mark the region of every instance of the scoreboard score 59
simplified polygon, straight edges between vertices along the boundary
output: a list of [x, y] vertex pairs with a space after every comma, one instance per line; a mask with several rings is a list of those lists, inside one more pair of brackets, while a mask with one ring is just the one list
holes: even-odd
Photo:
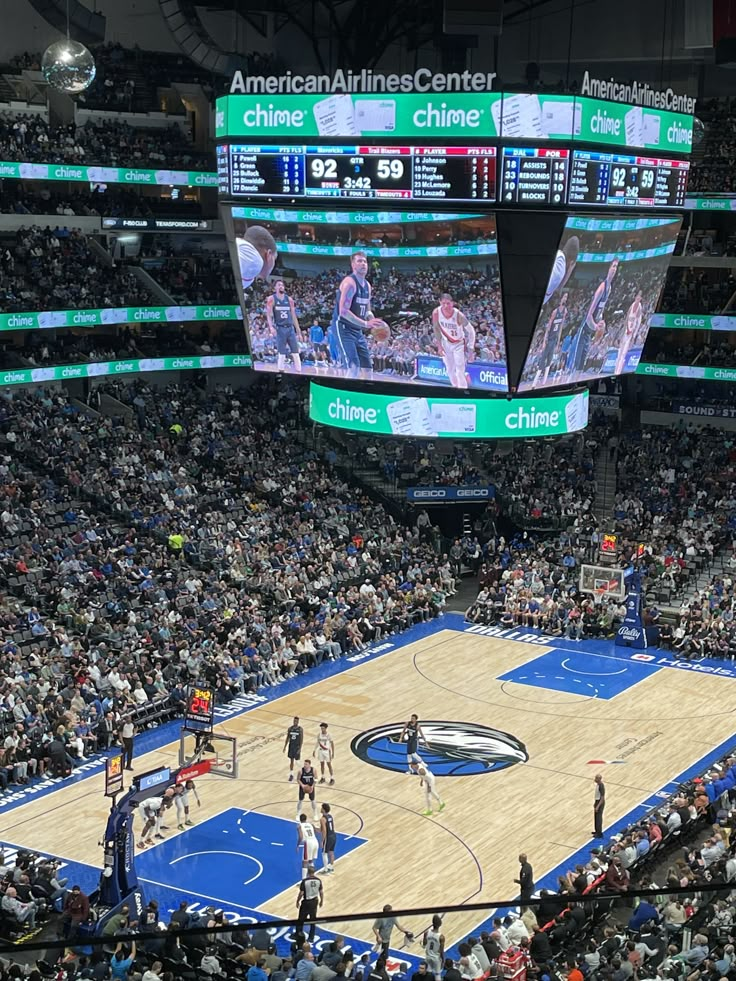
[[269, 145], [233, 144], [217, 146], [221, 193], [252, 198], [363, 199], [432, 202], [476, 202], [536, 206], [580, 204], [598, 206], [683, 207], [690, 162], [553, 147], [418, 145], [355, 145]]

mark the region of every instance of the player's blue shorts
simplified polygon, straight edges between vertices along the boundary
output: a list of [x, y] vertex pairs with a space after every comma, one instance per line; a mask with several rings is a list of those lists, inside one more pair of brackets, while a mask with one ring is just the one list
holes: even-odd
[[333, 363], [337, 364], [341, 362], [342, 355], [340, 349], [337, 333], [337, 327], [334, 322], [329, 325], [327, 336], [328, 347], [330, 359]]
[[336, 328], [336, 333], [340, 350], [341, 360], [348, 368], [358, 368], [369, 369], [373, 366], [364, 331], [357, 327], [348, 326], [338, 321]]
[[276, 334], [276, 341], [277, 351], [279, 355], [286, 355], [292, 353], [299, 353], [299, 347], [295, 328], [291, 325], [287, 327], [277, 327]]
[[584, 323], [579, 330], [575, 345], [574, 351], [573, 366], [575, 370], [582, 371], [586, 362], [589, 347], [594, 334]]

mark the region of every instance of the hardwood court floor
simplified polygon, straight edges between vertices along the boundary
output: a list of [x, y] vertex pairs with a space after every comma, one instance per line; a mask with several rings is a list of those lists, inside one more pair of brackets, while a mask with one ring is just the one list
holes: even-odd
[[[336, 787], [319, 787], [318, 800], [330, 801], [339, 831], [367, 838], [367, 842], [339, 861], [335, 875], [326, 878], [323, 914], [361, 912], [389, 902], [396, 908], [455, 904], [513, 897], [518, 852], [526, 851], [538, 878], [590, 841], [594, 773], [602, 770], [607, 788], [606, 826], [615, 822], [732, 734], [736, 695], [733, 679], [661, 669], [607, 700], [495, 679], [508, 671], [539, 657], [551, 648], [445, 630], [272, 701], [217, 727], [239, 741], [240, 772], [237, 781], [208, 776], [199, 783], [204, 806], [193, 815], [199, 821], [233, 806], [293, 820], [296, 796], [282, 751], [285, 728], [299, 714], [306, 731], [305, 754], [312, 754], [319, 722], [327, 721], [336, 743]], [[511, 733], [526, 745], [530, 761], [498, 772], [437, 780], [448, 807], [439, 817], [422, 817], [423, 802], [417, 778], [367, 765], [351, 754], [350, 742], [358, 733], [381, 724], [406, 720], [413, 711], [422, 718], [483, 724]], [[108, 803], [102, 794], [103, 778], [96, 776], [1, 816], [0, 838], [99, 867]], [[449, 944], [468, 932], [484, 917], [469, 913], [449, 915], [444, 926]], [[296, 889], [288, 888], [262, 907], [268, 914], [293, 917]], [[177, 743], [135, 761], [139, 771], [176, 763]], [[370, 937], [369, 923], [344, 928], [348, 935]], [[595, 766], [588, 761], [622, 759], [624, 765]], [[217, 896], [217, 881], [209, 885], [210, 895]], [[418, 921], [410, 925], [417, 930], [428, 924]]]

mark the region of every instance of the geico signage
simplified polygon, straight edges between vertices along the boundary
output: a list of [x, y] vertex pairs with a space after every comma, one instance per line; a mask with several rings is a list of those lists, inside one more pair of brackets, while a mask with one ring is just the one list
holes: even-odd
[[458, 488], [455, 495], [459, 498], [486, 498], [490, 496], [489, 488], [474, 488], [468, 489]]
[[443, 489], [433, 489], [431, 490], [422, 490], [413, 492], [412, 496], [417, 499], [443, 499], [447, 497], [447, 491]]

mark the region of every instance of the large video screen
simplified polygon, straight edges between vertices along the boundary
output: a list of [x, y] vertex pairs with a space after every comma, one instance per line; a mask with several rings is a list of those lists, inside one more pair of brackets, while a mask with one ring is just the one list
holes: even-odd
[[227, 206], [224, 215], [253, 363], [257, 371], [299, 373], [318, 377], [378, 380], [403, 384], [507, 392], [508, 382], [495, 215], [334, 212], [321, 209], [305, 211]]
[[575, 216], [569, 216], [554, 260], [542, 307], [537, 320], [519, 384], [519, 391], [562, 385], [632, 372], [637, 368], [649, 327], [649, 318], [656, 309], [680, 228], [681, 218], [604, 220]]

